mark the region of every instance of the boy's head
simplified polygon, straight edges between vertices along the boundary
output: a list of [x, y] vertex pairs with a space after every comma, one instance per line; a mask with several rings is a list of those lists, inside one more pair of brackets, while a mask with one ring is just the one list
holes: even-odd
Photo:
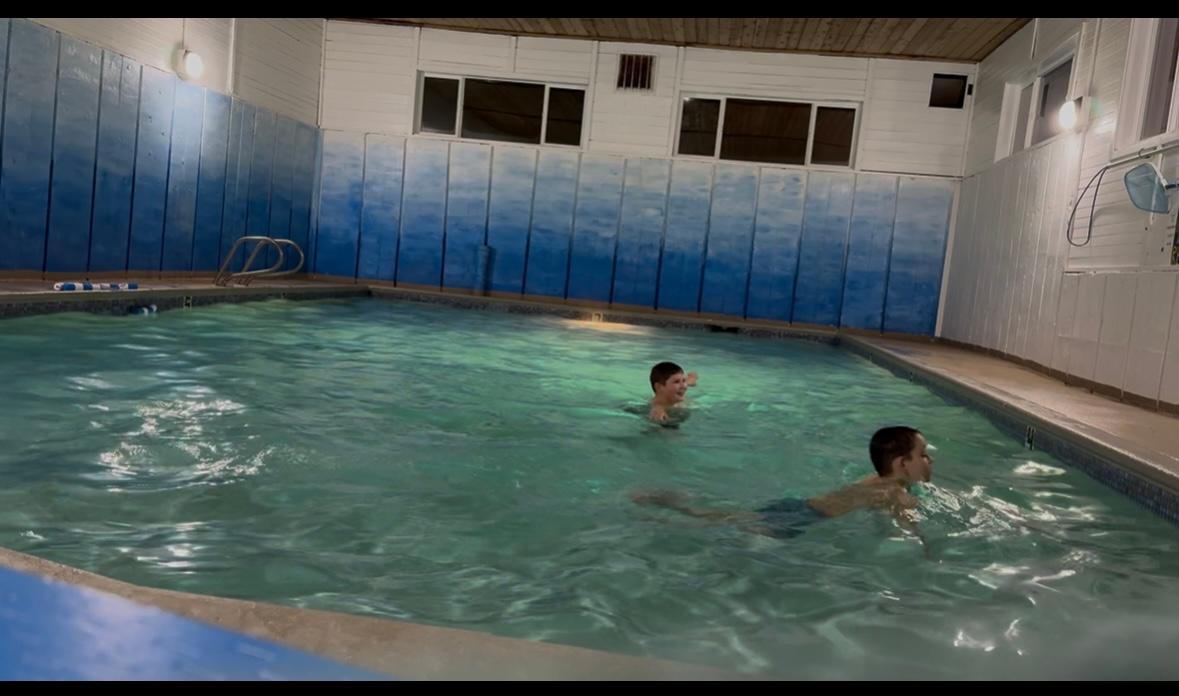
[[870, 457], [877, 472], [881, 477], [894, 476], [913, 482], [931, 480], [933, 459], [927, 452], [927, 443], [922, 433], [914, 428], [902, 426], [893, 426], [880, 429], [873, 436], [870, 443]]
[[650, 383], [656, 398], [671, 403], [677, 403], [683, 400], [688, 387], [686, 377], [682, 368], [677, 364], [670, 362], [660, 362], [651, 369], [650, 376]]

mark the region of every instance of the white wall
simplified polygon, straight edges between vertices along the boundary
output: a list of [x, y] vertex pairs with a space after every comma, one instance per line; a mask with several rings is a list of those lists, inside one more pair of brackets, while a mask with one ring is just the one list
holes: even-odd
[[866, 92], [869, 59], [864, 58], [687, 48], [680, 85], [683, 90], [760, 97], [781, 98], [785, 96], [821, 100], [862, 100]]
[[236, 95], [254, 104], [311, 124], [318, 124], [320, 87], [325, 20], [319, 19], [274, 19], [238, 18], [236, 31], [233, 88]]
[[[974, 75], [973, 65], [759, 52], [749, 52], [567, 39], [534, 38], [330, 21], [327, 30], [323, 93], [323, 128], [400, 135], [412, 134], [417, 72], [524, 79], [587, 86], [587, 150], [612, 154], [667, 157], [674, 147], [680, 94], [702, 94], [863, 103], [856, 169], [960, 177], [969, 110], [929, 109], [928, 100], [933, 71]], [[615, 88], [619, 56], [625, 52], [655, 55], [653, 88], [649, 93]], [[887, 134], [888, 128], [904, 124], [909, 130], [901, 141]], [[869, 76], [878, 71], [882, 84], [871, 89]]]
[[[673, 124], [677, 122], [676, 79], [680, 50], [674, 47], [665, 46], [603, 42], [599, 45], [596, 77], [589, 117], [590, 138], [589, 150], [630, 155], [668, 157], [674, 144]], [[622, 90], [616, 88], [619, 57], [623, 53], [655, 54], [653, 91], [645, 93]]]
[[[1179, 405], [1179, 303], [1175, 303], [1178, 276], [1169, 263], [1174, 220], [1137, 211], [1129, 202], [1121, 179], [1125, 165], [1107, 171], [1097, 201], [1092, 238], [1087, 246], [1073, 247], [1065, 241], [1066, 219], [1083, 185], [1111, 159], [1130, 28], [1129, 19], [1040, 20], [1034, 57], [1025, 28], [980, 64], [979, 90], [969, 138], [968, 177], [964, 179], [949, 272], [942, 336], [993, 349], [1064, 372], [1067, 378], [1091, 381], [1131, 395]], [[1078, 94], [1088, 95], [1092, 111], [1083, 132], [1053, 139], [995, 163], [994, 155], [999, 103], [991, 98], [1001, 94], [997, 80], [1004, 75], [1026, 75], [1045, 54], [1081, 28], [1073, 85]], [[1086, 236], [1092, 189], [1081, 200], [1073, 232], [1074, 239]], [[1179, 154], [1157, 160], [1168, 177], [1179, 176]]]
[[1060, 138], [1002, 160], [990, 170], [963, 180], [943, 314], [942, 336], [1050, 365], [1056, 336], [1057, 310], [1066, 246], [1061, 230], [1069, 211], [1065, 203], [1076, 176], [1078, 138]]
[[322, 97], [322, 128], [403, 135], [408, 133], [412, 122], [415, 85], [413, 73], [403, 67], [416, 61], [417, 30], [411, 27], [387, 26], [363, 23], [331, 21], [327, 22]]
[[[1138, 161], [1108, 169], [1096, 198], [1091, 239], [1087, 245], [1070, 249], [1068, 264], [1069, 270], [1094, 270], [1160, 268], [1169, 266], [1175, 221], [1164, 216], [1150, 216], [1134, 208], [1126, 196], [1121, 177]], [[1131, 20], [1125, 18], [1101, 19], [1097, 39], [1096, 57], [1090, 89], [1094, 111], [1086, 132], [1078, 193], [1099, 169], [1110, 161], [1116, 130], [1119, 124], [1118, 109], [1125, 72]], [[1092, 188], [1084, 196], [1078, 209], [1074, 236], [1083, 238], [1087, 235], [1093, 196]], [[1179, 173], [1179, 155], [1173, 152], [1153, 159], [1169, 177]]]
[[861, 169], [879, 171], [917, 171], [948, 176], [960, 176], [963, 170], [966, 138], [973, 97], [968, 95], [963, 109], [933, 108], [927, 105], [934, 73], [966, 75], [970, 84], [975, 82], [976, 66], [957, 63], [872, 59], [869, 64], [866, 105], [859, 132], [859, 156], [857, 163]]
[[33, 21], [100, 47], [119, 52], [138, 62], [169, 72], [175, 71], [175, 53], [182, 45], [183, 40], [204, 59], [205, 73], [196, 83], [223, 93], [227, 92], [232, 20], [227, 18], [85, 18], [32, 18]]
[[220, 92], [233, 94], [251, 103], [311, 124], [318, 124], [321, 62], [324, 20], [318, 19], [236, 19], [236, 35], [233, 20], [226, 18], [32, 18], [36, 22], [93, 44], [125, 55], [138, 62], [169, 72], [175, 72], [175, 54], [184, 44], [201, 55], [205, 65], [204, 76], [193, 82]]
[[1084, 20], [1080, 18], [1036, 18], [1034, 22], [1035, 40], [1033, 50], [1032, 59], [1037, 62], [1048, 58], [1060, 43], [1079, 31]]
[[973, 111], [970, 123], [965, 170], [967, 176], [981, 172], [989, 168], [994, 163], [996, 143], [998, 137], [1003, 97], [1007, 82], [1023, 81], [1032, 71], [1031, 57], [1036, 23], [1030, 22], [997, 48], [979, 64]]
[[517, 38], [514, 66], [514, 73], [521, 76], [533, 75], [538, 78], [582, 84], [589, 81], [594, 64], [593, 43], [586, 41], [573, 41], [551, 38], [522, 36]]

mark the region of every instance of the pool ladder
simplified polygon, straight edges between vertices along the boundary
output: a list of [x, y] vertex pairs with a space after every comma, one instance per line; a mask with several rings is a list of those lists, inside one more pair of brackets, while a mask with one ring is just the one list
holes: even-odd
[[[236, 241], [221, 266], [213, 282], [219, 286], [224, 286], [233, 281], [241, 285], [249, 285], [252, 280], [258, 277], [275, 278], [294, 274], [301, 270], [305, 262], [305, 254], [298, 244], [292, 240], [265, 236], [243, 236]], [[272, 247], [277, 251], [277, 261], [271, 266], [265, 269], [249, 270], [262, 249], [267, 246]], [[246, 260], [241, 271], [229, 273], [228, 269], [240, 247], [249, 242], [256, 242], [255, 247]], [[291, 247], [299, 254], [299, 263], [293, 268], [280, 271], [285, 261], [284, 245]]]

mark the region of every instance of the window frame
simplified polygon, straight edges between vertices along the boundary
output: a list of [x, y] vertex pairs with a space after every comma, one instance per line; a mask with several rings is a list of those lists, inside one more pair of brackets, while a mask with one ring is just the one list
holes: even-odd
[[[523, 79], [512, 77], [467, 74], [459, 75], [433, 71], [418, 71], [416, 83], [413, 136], [495, 145], [547, 147], [575, 150], [585, 150], [588, 132], [589, 98], [589, 85], [570, 83]], [[540, 143], [465, 137], [461, 136], [466, 83], [467, 79], [486, 81], [505, 82], [544, 86], [541, 120]], [[424, 82], [426, 78], [458, 80], [459, 84], [454, 133], [423, 132], [421, 123], [424, 106]], [[574, 145], [546, 142], [550, 93], [552, 89], [564, 89], [581, 91], [583, 96], [579, 144]]]
[[[1038, 142], [1033, 142], [1035, 132], [1036, 114], [1043, 95], [1044, 77], [1067, 62], [1072, 61], [1065, 101], [1076, 98], [1079, 64], [1077, 60], [1080, 36], [1078, 31], [1063, 41], [1049, 54], [1025, 72], [1009, 78], [1004, 87], [994, 161], [997, 162], [1011, 156], [1052, 142], [1061, 137], [1069, 135], [1067, 131], [1054, 134]], [[1030, 85], [1032, 89], [1026, 111], [1022, 116], [1025, 122], [1024, 145], [1020, 150], [1014, 150], [1017, 119], [1021, 118], [1019, 112], [1021, 92]]]
[[[1148, 94], [1154, 63], [1154, 55], [1159, 36], [1160, 18], [1132, 18], [1130, 34], [1119, 98], [1117, 123], [1114, 135], [1111, 159], [1115, 159], [1144, 150], [1170, 144], [1179, 140], [1179, 79], [1173, 83], [1167, 125], [1162, 133], [1147, 137], [1141, 135], [1145, 123]], [[1174, 72], [1179, 73], [1179, 64]]]
[[[759, 166], [786, 167], [841, 171], [855, 170], [857, 152], [864, 105], [860, 102], [833, 100], [817, 100], [809, 98], [798, 98], [753, 96], [740, 94], [696, 91], [681, 91], [678, 96], [671, 157], [700, 161], [741, 163]], [[810, 106], [810, 114], [804, 163], [800, 164], [720, 158], [727, 103], [729, 98], [734, 99], [782, 103], [806, 104]], [[854, 117], [848, 165], [812, 164], [812, 157], [817, 113], [818, 107], [827, 107], [854, 110]], [[708, 99], [721, 101], [712, 156], [680, 154], [679, 150], [683, 115], [683, 104], [686, 99]]]

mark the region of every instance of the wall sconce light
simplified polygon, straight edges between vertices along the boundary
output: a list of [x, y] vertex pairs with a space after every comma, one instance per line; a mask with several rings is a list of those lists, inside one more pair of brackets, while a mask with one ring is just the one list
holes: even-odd
[[194, 80], [198, 79], [203, 75], [204, 67], [203, 61], [199, 54], [194, 51], [187, 49], [183, 49], [177, 61], [177, 71], [181, 78], [187, 80]]
[[1058, 122], [1061, 128], [1065, 131], [1074, 130], [1082, 120], [1083, 97], [1078, 97], [1072, 100], [1066, 101], [1060, 108], [1058, 114]]

